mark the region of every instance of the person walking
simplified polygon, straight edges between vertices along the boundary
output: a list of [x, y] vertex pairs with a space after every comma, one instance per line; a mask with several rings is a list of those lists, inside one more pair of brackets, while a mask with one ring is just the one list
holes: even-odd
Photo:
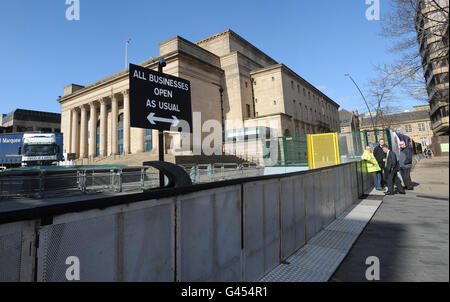
[[381, 169], [374, 155], [371, 151], [371, 147], [370, 146], [366, 146], [366, 147], [361, 158], [366, 161], [367, 169], [370, 174], [372, 174], [373, 179], [376, 190], [380, 191], [384, 190], [383, 189], [381, 185]]
[[400, 145], [399, 162], [400, 172], [406, 189], [409, 190], [413, 190], [413, 187], [410, 175], [410, 173], [412, 166], [412, 148], [409, 146], [407, 146], [405, 141], [400, 141]]
[[385, 194], [388, 195], [394, 195], [394, 184], [396, 185], [397, 189], [400, 194], [405, 194], [405, 190], [404, 190], [400, 180], [397, 176], [399, 169], [399, 164], [396, 156], [394, 152], [393, 153], [385, 143], [382, 148], [384, 153], [386, 154], [384, 174], [386, 179], [388, 190]]
[[382, 137], [379, 141], [379, 145], [378, 145], [374, 148], [373, 153], [378, 163], [381, 170], [378, 172], [379, 176], [377, 176], [381, 178], [381, 186], [383, 189], [386, 185], [386, 182], [384, 172], [386, 155], [383, 151], [382, 147], [385, 143], [384, 139]]

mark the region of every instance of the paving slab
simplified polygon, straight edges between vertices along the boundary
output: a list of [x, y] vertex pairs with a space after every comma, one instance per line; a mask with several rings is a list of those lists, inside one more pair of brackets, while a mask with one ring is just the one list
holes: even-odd
[[368, 256], [377, 256], [380, 262], [380, 281], [384, 282], [435, 281], [449, 282], [449, 201], [448, 189], [449, 181], [449, 162], [448, 157], [438, 157], [431, 159], [422, 159], [416, 166], [411, 175], [416, 185], [413, 191], [407, 191], [407, 195], [400, 195], [386, 196], [377, 211], [330, 280], [330, 281], [363, 282], [367, 281], [365, 273], [369, 265], [364, 264]]

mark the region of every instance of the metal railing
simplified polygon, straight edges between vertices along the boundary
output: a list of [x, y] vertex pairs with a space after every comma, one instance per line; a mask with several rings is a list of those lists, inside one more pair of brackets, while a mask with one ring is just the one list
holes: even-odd
[[86, 194], [106, 192], [114, 193], [146, 190], [159, 187], [159, 174], [156, 169], [149, 167], [124, 167], [102, 168], [93, 167], [77, 169], [72, 168], [56, 170], [43, 170], [35, 169], [22, 171], [16, 170], [1, 172], [0, 177], [0, 200], [4, 200], [16, 198], [48, 198], [60, 196], [71, 196], [79, 194]]
[[[38, 199], [85, 194], [106, 193], [139, 192], [159, 187], [159, 171], [153, 167], [143, 166], [139, 167], [86, 167], [78, 168], [11, 170], [0, 172], [0, 200], [24, 198]], [[259, 166], [255, 163], [215, 163], [213, 164], [193, 164], [181, 165], [190, 177], [193, 183], [204, 183], [238, 178], [264, 175], [264, 167]]]
[[194, 183], [202, 183], [218, 181], [246, 177], [252, 177], [257, 176], [264, 175], [264, 167], [257, 164], [253, 162], [243, 163], [239, 164], [235, 163], [225, 163], [203, 164], [185, 164], [180, 166], [184, 168], [188, 175], [190, 175], [191, 181]]

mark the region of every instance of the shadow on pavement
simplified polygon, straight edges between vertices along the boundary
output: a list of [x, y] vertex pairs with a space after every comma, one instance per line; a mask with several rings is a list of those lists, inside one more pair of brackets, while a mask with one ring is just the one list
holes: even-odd
[[371, 264], [366, 264], [366, 259], [371, 256], [377, 256], [380, 262], [380, 282], [431, 281], [449, 282], [449, 202], [433, 199], [425, 199], [418, 195], [407, 193], [407, 195], [396, 195], [386, 197], [378, 210], [329, 281], [334, 282], [369, 282], [366, 278], [366, 271]]

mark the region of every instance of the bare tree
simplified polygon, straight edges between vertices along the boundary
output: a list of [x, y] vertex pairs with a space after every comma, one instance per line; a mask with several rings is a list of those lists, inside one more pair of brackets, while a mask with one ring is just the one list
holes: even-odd
[[399, 112], [400, 108], [397, 106], [392, 105], [388, 104], [390, 105], [384, 105], [379, 111], [379, 122], [381, 129], [389, 128], [393, 127], [392, 126], [395, 122], [394, 118], [394, 114]]
[[[375, 67], [378, 72], [377, 78], [371, 81], [370, 85], [376, 84], [376, 87], [384, 87], [391, 90], [395, 88], [401, 89], [412, 97], [420, 101], [424, 102], [428, 101], [425, 79], [423, 74], [426, 64], [440, 64], [441, 60], [446, 60], [448, 65], [448, 41], [449, 7], [449, 0], [391, 0], [392, 12], [383, 17], [381, 35], [393, 41], [392, 45], [389, 51], [400, 55], [398, 60], [390, 64]], [[435, 53], [429, 61], [422, 59], [421, 52], [426, 51], [420, 48], [420, 44], [421, 39], [431, 39], [438, 42], [431, 44], [432, 50]], [[379, 108], [380, 104], [376, 107]]]

